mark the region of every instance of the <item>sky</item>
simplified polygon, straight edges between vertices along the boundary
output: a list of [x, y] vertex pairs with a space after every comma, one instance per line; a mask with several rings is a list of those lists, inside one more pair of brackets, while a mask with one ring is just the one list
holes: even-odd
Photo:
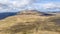
[[0, 12], [15, 12], [25, 10], [34, 10], [45, 11], [45, 12], [50, 11], [60, 11], [60, 0], [0, 0]]

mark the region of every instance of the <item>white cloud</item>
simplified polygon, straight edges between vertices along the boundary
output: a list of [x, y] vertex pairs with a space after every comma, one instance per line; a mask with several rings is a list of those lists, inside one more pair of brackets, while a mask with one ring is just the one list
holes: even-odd
[[52, 3], [46, 3], [42, 4], [42, 7], [46, 9], [51, 8], [60, 8], [60, 4]]
[[21, 0], [19, 1], [13, 1], [12, 3], [14, 7], [21, 7], [25, 5], [32, 3], [30, 1], [32, 0]]
[[0, 0], [0, 3], [7, 4], [9, 5], [10, 4], [15, 7], [21, 7], [28, 4], [32, 4], [30, 3], [34, 0]]
[[47, 10], [51, 11], [49, 10], [54, 11], [59, 11], [60, 9], [60, 4], [51, 2], [49, 3], [36, 3], [32, 4], [31, 10], [32, 8], [33, 10], [33, 7], [38, 10], [44, 10], [49, 11]]
[[[59, 10], [60, 6], [60, 4], [58, 3], [51, 2], [45, 3], [34, 3], [35, 0], [4, 0], [0, 0], [0, 3], [8, 5], [9, 7], [5, 9], [4, 10], [2, 6], [0, 9], [1, 10], [9, 11], [12, 10], [17, 9], [18, 10], [29, 9], [29, 10], [34, 9], [41, 10], [39, 9], [48, 10], [48, 8], [51, 8], [53, 11], [53, 9], [58, 10]], [[37, 1], [39, 0], [36, 0]], [[56, 8], [57, 9], [55, 9], [55, 8]]]
[[4, 8], [0, 7], [0, 11], [1, 10]]
[[[26, 5], [32, 4], [32, 1], [34, 0], [0, 0], [1, 5], [2, 4], [4, 4], [10, 7], [6, 9], [3, 9], [3, 7], [0, 8], [0, 11], [4, 11], [2, 10], [6, 11], [14, 9], [12, 10], [16, 9], [19, 10], [20, 9]], [[20, 8], [19, 9], [19, 7], [20, 7]]]
[[46, 3], [42, 5], [44, 8], [51, 8], [55, 7], [55, 4], [53, 3]]

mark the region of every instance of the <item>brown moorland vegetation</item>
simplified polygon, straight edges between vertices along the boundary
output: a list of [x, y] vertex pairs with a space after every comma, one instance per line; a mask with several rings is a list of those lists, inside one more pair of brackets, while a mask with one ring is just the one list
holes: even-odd
[[0, 20], [0, 34], [60, 34], [60, 20], [59, 22], [60, 18], [59, 16], [51, 15], [53, 16], [40, 16], [44, 14], [43, 13], [35, 11], [31, 11], [33, 10], [30, 11], [26, 12], [28, 11], [23, 11], [14, 16], [11, 16], [6, 18], [2, 20]]

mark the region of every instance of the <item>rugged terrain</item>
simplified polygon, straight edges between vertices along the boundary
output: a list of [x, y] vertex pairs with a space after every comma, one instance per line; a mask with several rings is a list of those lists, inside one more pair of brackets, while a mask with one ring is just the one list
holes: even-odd
[[2, 20], [0, 20], [0, 34], [60, 34], [60, 15], [59, 17], [57, 13], [57, 15], [49, 14], [41, 12], [34, 10], [27, 10], [19, 12], [16, 14], [18, 15], [10, 16]]

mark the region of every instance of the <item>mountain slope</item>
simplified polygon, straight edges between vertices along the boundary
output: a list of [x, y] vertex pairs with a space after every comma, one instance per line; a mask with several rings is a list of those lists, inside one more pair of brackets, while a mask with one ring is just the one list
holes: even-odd
[[45, 14], [40, 12], [35, 11], [31, 12], [33, 11], [28, 10], [28, 12], [22, 11], [22, 14], [21, 12], [14, 16], [11, 16], [6, 18], [2, 20], [0, 20], [0, 34], [56, 34], [60, 34], [59, 31], [60, 33], [60, 30], [57, 29], [60, 29], [60, 28], [55, 28], [56, 26], [55, 22], [50, 22], [52, 21], [48, 19], [53, 17], [55, 16], [42, 16], [40, 15]]

